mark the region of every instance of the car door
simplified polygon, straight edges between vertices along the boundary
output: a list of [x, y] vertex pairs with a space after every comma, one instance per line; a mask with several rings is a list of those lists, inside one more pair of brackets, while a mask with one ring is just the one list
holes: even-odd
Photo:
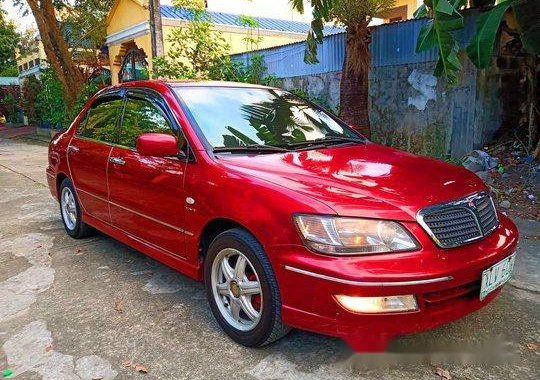
[[135, 149], [137, 137], [143, 133], [156, 132], [174, 134], [178, 139], [180, 147], [184, 146], [186, 140], [161, 96], [149, 91], [130, 90], [126, 95], [125, 104], [118, 135], [118, 145], [113, 148], [110, 155], [108, 167], [108, 177], [111, 218], [113, 225], [121, 229], [132, 237], [175, 256], [184, 258], [184, 234], [183, 225], [185, 197], [183, 186], [187, 160], [177, 157], [150, 157], [139, 154]]
[[68, 147], [67, 158], [71, 179], [75, 187], [80, 203], [87, 214], [104, 222], [110, 223], [107, 182], [107, 171], [108, 161], [117, 130], [117, 125], [123, 106], [123, 98], [119, 92], [106, 94], [96, 99], [88, 110], [83, 120], [79, 125]]

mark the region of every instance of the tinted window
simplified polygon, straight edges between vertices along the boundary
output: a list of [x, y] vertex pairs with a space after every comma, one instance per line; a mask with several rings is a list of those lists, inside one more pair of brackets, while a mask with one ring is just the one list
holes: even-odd
[[209, 143], [214, 147], [229, 147], [258, 144], [278, 146], [294, 143], [324, 139], [330, 137], [359, 138], [354, 132], [325, 112], [312, 106], [304, 100], [285, 91], [259, 88], [205, 87], [190, 87], [186, 86], [175, 89], [185, 103], [194, 119]]
[[77, 131], [77, 135], [105, 142], [111, 143], [115, 142], [116, 125], [123, 101], [121, 97], [105, 97], [97, 100], [93, 103], [87, 114], [85, 119], [80, 125]]
[[140, 134], [152, 132], [163, 133], [167, 133], [172, 135], [176, 135], [173, 131], [170, 124], [162, 111], [151, 102], [147, 100], [139, 98], [131, 98], [130, 96], [127, 100], [124, 112], [123, 121], [119, 133], [119, 144], [128, 147], [135, 147], [137, 138]]

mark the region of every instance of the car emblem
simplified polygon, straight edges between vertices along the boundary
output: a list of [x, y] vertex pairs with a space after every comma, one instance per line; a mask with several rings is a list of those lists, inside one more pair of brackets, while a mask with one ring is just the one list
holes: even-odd
[[475, 209], [476, 207], [474, 200], [470, 200], [468, 201], [468, 205], [471, 209]]

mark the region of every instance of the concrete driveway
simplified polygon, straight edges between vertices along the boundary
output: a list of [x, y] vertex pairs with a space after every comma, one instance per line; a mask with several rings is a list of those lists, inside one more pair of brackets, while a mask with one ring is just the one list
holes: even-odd
[[[366, 369], [353, 363], [349, 349], [339, 340], [295, 330], [276, 344], [260, 349], [248, 349], [235, 344], [222, 333], [209, 310], [202, 285], [179, 274], [110, 238], [100, 235], [84, 240], [72, 240], [63, 231], [57, 204], [51, 199], [44, 174], [47, 158], [47, 146], [0, 139], [0, 369], [11, 368], [18, 379], [228, 379], [443, 379], [433, 371], [438, 367], [448, 370], [453, 379], [530, 379], [539, 377], [539, 300], [540, 226], [538, 222], [518, 221], [522, 236], [514, 277], [498, 298], [483, 310], [443, 328], [393, 341], [392, 352], [409, 351], [413, 347], [428, 345], [450, 350], [456, 347], [475, 343], [486, 350], [498, 338], [506, 342], [514, 353], [512, 361], [508, 363], [497, 357], [494, 364], [481, 364], [480, 355], [474, 356], [472, 364], [435, 364], [435, 357], [426, 363], [403, 364], [384, 369]], [[387, 360], [419, 358], [409, 353], [383, 356]]]

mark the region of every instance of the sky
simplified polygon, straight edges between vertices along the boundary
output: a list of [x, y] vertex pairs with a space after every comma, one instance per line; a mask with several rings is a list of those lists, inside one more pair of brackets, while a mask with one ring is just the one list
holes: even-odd
[[[288, 20], [308, 22], [311, 21], [311, 13], [307, 7], [306, 8], [308, 11], [303, 14], [300, 14], [292, 10], [289, 4], [289, 0], [208, 0], [208, 8], [209, 10], [254, 16], [276, 18]], [[171, 0], [162, 0], [164, 3]]]
[[[242, 14], [254, 16], [276, 18], [289, 20], [309, 22], [311, 16], [309, 11], [302, 15], [292, 11], [289, 4], [289, 0], [208, 0], [208, 10], [238, 14]], [[13, 6], [11, 0], [4, 0], [1, 5], [8, 14], [8, 18], [15, 21], [19, 32], [31, 27], [35, 27], [35, 23], [32, 15], [23, 17], [19, 9]], [[172, 0], [161, 0], [161, 4], [172, 4]]]
[[14, 21], [17, 26], [17, 29], [21, 32], [30, 27], [35, 27], [34, 19], [32, 15], [22, 16], [22, 12], [20, 12], [18, 7], [14, 7], [11, 0], [4, 0], [1, 4], [2, 8], [7, 12], [7, 18]]

